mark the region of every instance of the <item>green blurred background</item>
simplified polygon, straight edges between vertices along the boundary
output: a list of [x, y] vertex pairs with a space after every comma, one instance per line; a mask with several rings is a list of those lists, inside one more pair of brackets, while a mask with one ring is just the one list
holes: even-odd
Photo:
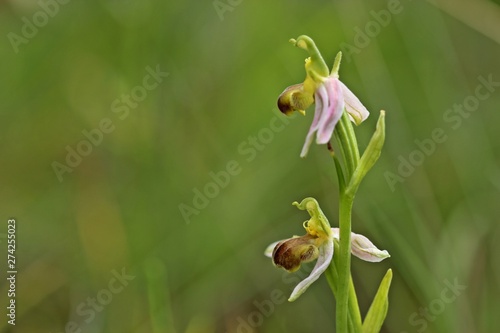
[[[500, 188], [500, 89], [493, 87], [484, 100], [473, 99], [481, 77], [500, 82], [500, 2], [481, 0], [439, 1], [249, 1], [67, 1], [10, 0], [0, 2], [0, 28], [3, 35], [0, 50], [1, 151], [0, 194], [2, 257], [6, 257], [7, 218], [17, 219], [17, 325], [7, 325], [6, 258], [1, 260], [1, 330], [7, 332], [174, 332], [179, 333], [334, 332], [334, 301], [323, 277], [295, 303], [281, 302], [292, 290], [298, 278], [275, 268], [262, 252], [270, 242], [304, 232], [301, 224], [308, 216], [290, 204], [307, 196], [316, 196], [333, 225], [337, 225], [337, 186], [332, 162], [323, 146], [313, 146], [306, 160], [298, 157], [312, 117], [312, 109], [305, 117], [285, 118], [277, 112], [276, 99], [285, 87], [303, 81], [305, 52], [290, 45], [287, 39], [305, 34], [314, 38], [329, 65], [343, 44], [344, 57], [340, 76], [373, 113], [356, 131], [362, 148], [366, 146], [381, 108], [387, 111], [387, 135], [383, 154], [360, 188], [354, 208], [353, 230], [368, 236], [376, 245], [391, 252], [392, 258], [375, 265], [353, 258], [353, 274], [362, 310], [365, 314], [386, 269], [394, 269], [389, 312], [382, 332], [496, 332], [500, 326], [499, 194]], [[111, 126], [77, 165], [57, 176], [53, 162], [65, 164], [67, 149], [86, 149], [84, 131], [96, 132], [104, 118]], [[193, 206], [193, 200], [231, 160], [240, 166], [224, 188], [217, 188], [184, 218], [180, 207]], [[436, 127], [448, 138], [423, 156], [414, 140], [429, 142]], [[387, 180], [411, 156], [420, 163], [391, 186]], [[150, 69], [164, 71], [155, 89], [140, 89]], [[394, 10], [381, 27], [372, 13], [390, 9]], [[452, 115], [449, 110], [466, 101], [473, 111]], [[123, 98], [134, 93], [141, 100], [126, 107]], [[129, 276], [120, 285], [115, 276], [124, 272]], [[364, 40], [359, 32], [368, 28], [372, 36]], [[270, 121], [281, 127], [281, 131], [270, 131]], [[305, 274], [313, 267], [310, 263], [298, 274]], [[450, 283], [465, 287], [449, 291]], [[358, 50], [346, 53], [347, 43]], [[35, 32], [27, 27], [36, 20]]]

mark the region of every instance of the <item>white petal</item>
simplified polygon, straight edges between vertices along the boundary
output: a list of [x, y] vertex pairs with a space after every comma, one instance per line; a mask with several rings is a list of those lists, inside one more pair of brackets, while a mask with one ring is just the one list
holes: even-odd
[[272, 258], [273, 251], [276, 246], [278, 243], [284, 241], [282, 240], [275, 242], [269, 245], [266, 249], [264, 253], [265, 256], [271, 258]]
[[389, 254], [386, 250], [380, 250], [366, 237], [362, 235], [353, 233], [351, 235], [351, 253], [361, 259], [370, 262], [379, 262], [391, 256]]
[[327, 94], [327, 104], [325, 108], [325, 105], [319, 123], [319, 127], [317, 131], [317, 138], [316, 142], [319, 144], [325, 144], [330, 141], [335, 127], [343, 113], [344, 107], [344, 101], [341, 83], [337, 78], [329, 77], [324, 83]]
[[346, 110], [349, 114], [351, 119], [358, 125], [362, 122], [369, 116], [369, 112], [366, 108], [354, 94], [345, 84], [340, 81], [340, 86], [341, 84], [345, 105]]
[[338, 241], [340, 239], [340, 235], [339, 232], [340, 232], [339, 228], [331, 228], [333, 237], [335, 239]]
[[288, 301], [294, 301], [305, 292], [310, 285], [317, 280], [322, 273], [327, 269], [332, 259], [334, 250], [333, 239], [330, 239], [323, 245], [319, 247], [319, 255], [315, 266], [310, 275], [298, 284], [294, 289]]

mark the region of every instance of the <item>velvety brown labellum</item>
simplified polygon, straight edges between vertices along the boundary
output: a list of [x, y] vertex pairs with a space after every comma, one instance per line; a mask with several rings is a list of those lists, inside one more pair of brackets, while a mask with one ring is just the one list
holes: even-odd
[[303, 83], [297, 84], [287, 87], [279, 96], [277, 104], [280, 111], [286, 115], [290, 115], [294, 111], [304, 110], [308, 108], [313, 102], [314, 98], [304, 93], [303, 88]]
[[316, 238], [308, 234], [303, 236], [288, 239], [278, 243], [274, 249], [272, 254], [273, 262], [276, 266], [281, 267], [290, 272], [297, 271], [300, 267], [301, 263], [311, 261], [317, 259], [319, 252], [318, 248], [315, 244]]

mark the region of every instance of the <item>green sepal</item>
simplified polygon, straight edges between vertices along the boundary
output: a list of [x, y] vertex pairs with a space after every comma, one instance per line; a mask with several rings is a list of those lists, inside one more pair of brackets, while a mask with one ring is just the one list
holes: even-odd
[[318, 75], [321, 77], [325, 77], [329, 76], [329, 69], [319, 51], [313, 40], [309, 36], [305, 35], [301, 35], [296, 39], [290, 39], [289, 41], [297, 47], [303, 49], [309, 53], [311, 61], [310, 62], [310, 69], [314, 71]]
[[334, 64], [332, 68], [331, 75], [332, 75], [338, 78], [339, 76], [339, 70], [342, 57], [342, 53], [343, 52], [339, 51], [336, 56], [334, 62]]

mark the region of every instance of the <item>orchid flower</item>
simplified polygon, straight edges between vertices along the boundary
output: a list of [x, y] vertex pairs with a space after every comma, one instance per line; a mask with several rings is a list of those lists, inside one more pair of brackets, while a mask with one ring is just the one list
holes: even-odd
[[[327, 269], [332, 260], [334, 252], [334, 242], [339, 240], [339, 228], [331, 228], [326, 217], [320, 208], [318, 202], [313, 198], [305, 198], [301, 203], [295, 202], [292, 204], [303, 210], [307, 210], [311, 218], [302, 224], [306, 230], [306, 234], [302, 236], [295, 236], [291, 238], [272, 243], [265, 251], [265, 255], [272, 258], [273, 264], [284, 269], [289, 272], [294, 272], [298, 270], [302, 263], [310, 262], [317, 259], [315, 266], [309, 276], [307, 277], [296, 286], [288, 300], [291, 302], [295, 300], [306, 291], [309, 286], [318, 279], [321, 274]], [[386, 250], [382, 251], [375, 247], [373, 243], [365, 236], [352, 233], [351, 240], [352, 248], [351, 250], [352, 254], [366, 261], [373, 262], [378, 262], [390, 256]]]
[[332, 70], [330, 74], [328, 68], [312, 39], [308, 36], [302, 35], [296, 39], [289, 40], [295, 45], [309, 52], [310, 57], [305, 60], [306, 78], [303, 83], [293, 85], [285, 89], [278, 99], [278, 106], [281, 112], [289, 116], [293, 111], [297, 111], [305, 115], [305, 109], [315, 102], [315, 111], [314, 118], [308, 133], [300, 156], [305, 158], [316, 132], [316, 144], [325, 144], [329, 142], [332, 136], [335, 126], [340, 119], [345, 108], [351, 120], [357, 125], [364, 121], [369, 115], [369, 112], [356, 96], [349, 89], [345, 84], [340, 81], [338, 72], [342, 53], [338, 53]]

